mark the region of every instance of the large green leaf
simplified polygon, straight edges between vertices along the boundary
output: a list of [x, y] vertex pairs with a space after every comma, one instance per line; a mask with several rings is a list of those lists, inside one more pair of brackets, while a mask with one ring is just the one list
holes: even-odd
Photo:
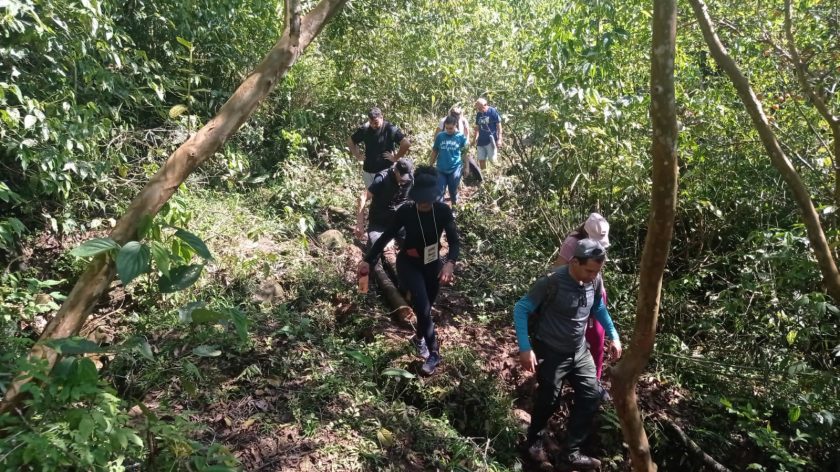
[[170, 293], [188, 288], [196, 282], [200, 276], [204, 265], [200, 264], [193, 264], [191, 265], [181, 266], [171, 269], [169, 277], [164, 276], [159, 279], [158, 286], [162, 293]]
[[131, 241], [122, 247], [117, 256], [116, 263], [117, 273], [121, 281], [126, 285], [138, 276], [149, 271], [150, 267], [151, 257], [150, 251], [148, 247], [136, 241]]
[[166, 278], [170, 275], [170, 255], [168, 250], [165, 245], [157, 241], [151, 241], [151, 253], [157, 267]]
[[182, 229], [177, 229], [175, 236], [182, 240], [199, 254], [203, 258], [207, 260], [212, 260], [213, 258], [205, 243], [197, 236]]
[[229, 319], [229, 316], [226, 314], [202, 308], [194, 308], [191, 313], [191, 322], [194, 324], [200, 324], [215, 323], [219, 321]]
[[71, 251], [70, 254], [76, 257], [88, 257], [95, 256], [104, 252], [120, 249], [120, 245], [110, 238], [97, 238], [85, 242]]
[[392, 377], [400, 377], [410, 379], [417, 377], [415, 375], [409, 372], [404, 369], [398, 368], [386, 368], [382, 373], [382, 375]]

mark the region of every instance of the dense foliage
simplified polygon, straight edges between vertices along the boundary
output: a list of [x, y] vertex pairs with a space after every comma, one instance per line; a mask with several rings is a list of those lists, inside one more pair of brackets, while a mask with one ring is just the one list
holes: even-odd
[[[514, 395], [484, 374], [474, 353], [460, 349], [451, 356], [459, 371], [424, 384], [391, 367], [404, 355], [365, 314], [344, 322], [333, 320], [333, 304], [355, 304], [376, 313], [376, 302], [358, 299], [334, 272], [339, 260], [315, 247], [313, 234], [349, 223], [359, 179], [342, 143], [373, 104], [412, 136], [414, 159], [425, 160], [436, 122], [454, 102], [466, 107], [483, 95], [504, 114], [506, 142], [501, 165], [460, 214], [469, 254], [459, 287], [475, 310], [464, 323], [508, 329], [511, 304], [544, 268], [558, 242], [595, 208], [611, 221], [613, 247], [607, 274], [612, 314], [625, 338], [633, 327], [636, 279], [650, 201], [648, 92], [650, 5], [633, 1], [573, 0], [350, 1], [237, 136], [186, 184], [146, 231], [147, 241], [130, 247], [143, 264], [121, 270], [122, 281], [92, 319], [105, 319], [105, 335], [91, 327], [61, 346], [66, 358], [52, 374], [26, 362], [24, 353], [69, 291], [91, 252], [69, 250], [88, 240], [107, 237], [107, 230], [169, 154], [213, 114], [281, 33], [283, 4], [279, 1], [15, 0], [0, 5], [0, 263], [0, 391], [21, 371], [36, 376], [27, 414], [0, 416], [0, 464], [4, 468], [114, 470], [131, 467], [224, 470], [238, 465], [207, 423], [191, 427], [191, 411], [212, 411], [217, 402], [246, 398], [249, 390], [284, 389], [273, 416], [259, 406], [244, 421], [259, 421], [268, 434], [293, 431], [300, 443], [319, 434], [354, 439], [358, 447], [336, 453], [345, 468], [399, 469], [419, 455], [424, 467], [510, 469], [517, 462], [515, 422], [509, 410]], [[667, 470], [684, 470], [682, 446], [664, 433], [654, 414], [672, 415], [697, 432], [693, 440], [734, 470], [824, 470], [838, 463], [840, 311], [821, 289], [820, 277], [793, 201], [765, 153], [732, 86], [710, 58], [689, 8], [680, 11], [676, 71], [681, 177], [677, 225], [663, 292], [662, 319], [649, 376], [678, 388], [687, 397], [681, 411], [648, 412], [655, 459]], [[728, 48], [755, 88], [786, 151], [808, 185], [833, 248], [840, 242], [833, 189], [836, 183], [829, 128], [802, 91], [785, 52], [783, 2], [726, 2], [708, 2]], [[834, 1], [802, 0], [794, 3], [794, 31], [800, 49], [835, 113], [840, 113], [836, 84], [840, 75], [840, 9]], [[266, 282], [276, 283], [283, 295], [276, 304], [258, 304], [251, 298]], [[613, 455], [622, 455], [616, 426], [608, 421], [601, 442]], [[190, 280], [170, 291], [166, 284], [176, 270]], [[233, 428], [221, 411], [212, 428]], [[99, 240], [118, 260], [124, 249]]]

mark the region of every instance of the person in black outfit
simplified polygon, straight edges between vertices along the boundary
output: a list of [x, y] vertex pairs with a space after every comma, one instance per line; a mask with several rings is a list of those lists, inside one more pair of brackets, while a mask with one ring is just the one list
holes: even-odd
[[[368, 122], [359, 127], [351, 136], [348, 141], [349, 149], [354, 158], [363, 162], [363, 179], [365, 187], [361, 195], [358, 211], [362, 211], [365, 205], [367, 197], [367, 190], [372, 184], [376, 174], [391, 167], [394, 162], [406, 155], [410, 147], [410, 140], [404, 135], [400, 129], [384, 119], [382, 112], [379, 108], [375, 107], [368, 110]], [[364, 143], [364, 156], [360, 152], [359, 145]]]
[[[393, 222], [398, 208], [407, 201], [409, 191], [413, 181], [413, 165], [409, 159], [401, 158], [388, 169], [377, 173], [372, 184], [367, 189], [367, 199], [371, 202], [369, 211], [367, 232], [368, 242], [371, 246]], [[364, 226], [364, 212], [360, 210], [357, 214], [357, 223], [355, 231], [356, 237], [360, 239], [365, 235]]]
[[[423, 372], [430, 376], [441, 362], [439, 347], [431, 314], [431, 308], [437, 296], [441, 284], [452, 283], [455, 264], [459, 256], [459, 241], [452, 210], [445, 204], [437, 201], [438, 197], [437, 170], [428, 166], [419, 166], [415, 172], [413, 185], [409, 193], [410, 202], [403, 205], [396, 211], [395, 220], [370, 249], [359, 264], [359, 273], [369, 273], [370, 265], [377, 260], [385, 246], [401, 229], [405, 229], [405, 240], [397, 257], [397, 270], [400, 286], [410, 292], [412, 307], [418, 320], [416, 335], [411, 339], [419, 354], [425, 361], [422, 367]], [[439, 249], [440, 236], [445, 230], [449, 251], [445, 262], [440, 258]]]

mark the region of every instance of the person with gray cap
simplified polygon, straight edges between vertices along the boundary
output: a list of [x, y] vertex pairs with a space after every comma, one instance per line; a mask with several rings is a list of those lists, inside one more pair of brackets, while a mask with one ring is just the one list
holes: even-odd
[[[573, 257], [574, 251], [579, 241], [588, 238], [598, 241], [605, 250], [610, 246], [609, 237], [610, 225], [601, 214], [592, 212], [582, 225], [567, 236], [560, 249], [558, 257], [554, 264], [555, 268], [569, 263]], [[585, 337], [596, 366], [596, 376], [599, 382], [599, 389], [602, 401], [607, 402], [612, 400], [609, 393], [600, 383], [603, 368], [604, 354], [605, 330], [594, 317], [590, 317], [586, 330]], [[602, 283], [602, 296], [605, 306], [607, 303], [607, 293], [605, 287]]]
[[[419, 166], [414, 173], [414, 183], [409, 193], [410, 202], [403, 205], [396, 211], [394, 221], [372, 246], [359, 264], [359, 274], [368, 273], [371, 265], [378, 259], [388, 242], [396, 236], [400, 230], [405, 230], [405, 238], [397, 258], [397, 271], [400, 287], [410, 293], [412, 306], [417, 319], [416, 335], [411, 339], [419, 356], [425, 360], [421, 370], [428, 375], [433, 374], [441, 361], [439, 347], [431, 312], [441, 284], [450, 284], [453, 280], [453, 274], [460, 252], [459, 239], [453, 214], [448, 205], [438, 201], [438, 172], [430, 166]], [[439, 250], [440, 236], [445, 232], [449, 248], [445, 261], [441, 259]]]
[[368, 225], [365, 233], [364, 228], [364, 207], [360, 208], [357, 214], [357, 223], [354, 235], [361, 240], [366, 233], [368, 238], [368, 244], [372, 245], [393, 222], [397, 209], [407, 201], [410, 188], [412, 184], [414, 167], [412, 162], [406, 158], [401, 158], [389, 168], [376, 174], [372, 183], [367, 190], [367, 199], [371, 202], [368, 214]]
[[[528, 451], [533, 459], [543, 463], [547, 459], [541, 436], [542, 432], [558, 405], [564, 378], [568, 379], [574, 389], [575, 395], [568, 426], [565, 449], [559, 458], [559, 465], [585, 469], [594, 469], [600, 466], [600, 461], [580, 453], [580, 447], [590, 432], [590, 422], [597, 410], [600, 398], [594, 361], [586, 345], [584, 334], [589, 317], [594, 316], [607, 331], [609, 352], [615, 360], [621, 357], [622, 349], [618, 334], [602, 299], [600, 272], [606, 258], [606, 251], [600, 243], [589, 238], [579, 241], [569, 264], [560, 267], [547, 276], [540, 278], [516, 304], [514, 310], [514, 320], [519, 348], [520, 367], [527, 372], [536, 372], [538, 385], [527, 436]], [[537, 322], [533, 332], [533, 347], [529, 338], [528, 325]]]

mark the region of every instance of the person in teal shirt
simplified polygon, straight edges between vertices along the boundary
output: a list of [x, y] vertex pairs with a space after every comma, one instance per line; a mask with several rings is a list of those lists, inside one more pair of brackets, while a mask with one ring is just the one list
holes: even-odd
[[431, 164], [437, 168], [438, 174], [439, 200], [443, 201], [446, 189], [448, 188], [451, 203], [453, 207], [457, 204], [457, 194], [462, 175], [469, 176], [469, 169], [467, 153], [468, 143], [466, 136], [456, 130], [457, 118], [450, 115], [444, 121], [444, 131], [437, 134], [431, 153]]

